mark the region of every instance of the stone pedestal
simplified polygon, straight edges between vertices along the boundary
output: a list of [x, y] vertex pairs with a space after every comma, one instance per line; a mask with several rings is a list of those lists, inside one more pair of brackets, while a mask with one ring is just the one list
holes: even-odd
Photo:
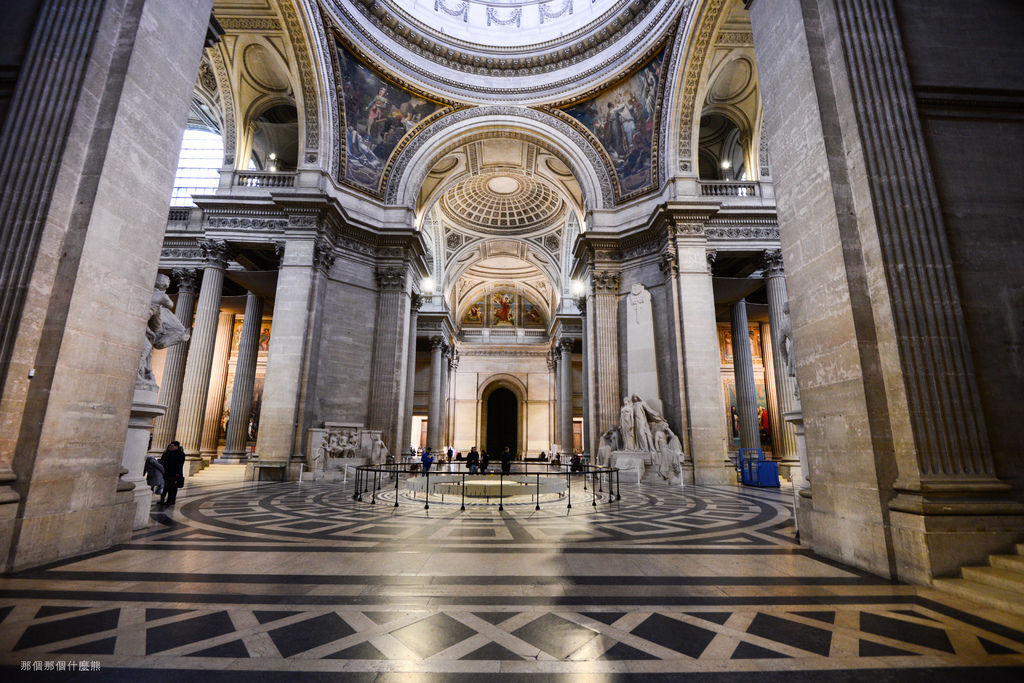
[[128, 471], [120, 480], [134, 485], [133, 496], [135, 505], [132, 526], [133, 531], [149, 526], [153, 491], [146, 485], [143, 470], [148, 449], [149, 439], [154, 429], [154, 419], [165, 414], [167, 408], [158, 402], [158, 390], [137, 386], [134, 392], [127, 432], [122, 458], [122, 467]]

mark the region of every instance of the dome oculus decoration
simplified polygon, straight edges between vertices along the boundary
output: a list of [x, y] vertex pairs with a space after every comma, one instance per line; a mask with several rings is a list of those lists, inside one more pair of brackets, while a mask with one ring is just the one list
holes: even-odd
[[449, 219], [462, 227], [491, 234], [524, 234], [548, 227], [565, 214], [566, 202], [547, 184], [525, 175], [517, 176], [499, 172], [475, 176], [462, 181], [447, 191], [440, 200], [442, 209]]

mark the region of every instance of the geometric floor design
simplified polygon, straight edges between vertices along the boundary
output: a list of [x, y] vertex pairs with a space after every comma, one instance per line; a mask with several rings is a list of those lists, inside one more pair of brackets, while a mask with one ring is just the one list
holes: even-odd
[[[0, 649], [4, 680], [72, 680], [72, 673], [55, 671], [56, 663], [101, 667], [102, 680], [338, 680], [366, 680], [410, 671], [446, 679], [479, 680], [479, 676], [579, 675], [583, 681], [619, 677], [713, 680], [1024, 680], [1024, 620], [919, 587], [897, 585], [809, 553], [795, 542], [787, 490], [625, 484], [618, 502], [574, 486], [572, 510], [564, 501], [491, 509], [418, 501], [390, 490], [380, 492], [376, 505], [352, 500], [352, 485], [304, 482], [186, 486], [176, 507], [154, 512], [154, 524], [122, 547], [0, 579]], [[52, 670], [21, 672], [39, 662]]]

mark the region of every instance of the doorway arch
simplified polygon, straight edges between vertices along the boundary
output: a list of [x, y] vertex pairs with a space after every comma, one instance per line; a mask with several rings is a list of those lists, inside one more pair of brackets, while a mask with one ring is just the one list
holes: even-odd
[[515, 457], [526, 448], [526, 386], [518, 377], [504, 374], [490, 377], [482, 383], [479, 398], [479, 435], [481, 447], [486, 449], [489, 455], [497, 456], [507, 444]]

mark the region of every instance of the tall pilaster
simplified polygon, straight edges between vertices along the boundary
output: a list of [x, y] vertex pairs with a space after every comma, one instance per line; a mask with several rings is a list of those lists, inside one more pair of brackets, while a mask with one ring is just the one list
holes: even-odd
[[[167, 348], [158, 402], [166, 407], [166, 412], [155, 420], [151, 452], [161, 452], [171, 441], [175, 440], [185, 366], [189, 344], [185, 342]], [[174, 312], [183, 327], [191, 333], [192, 321], [196, 306], [196, 295], [199, 279], [196, 269], [174, 269], [171, 275], [177, 287], [178, 294]]]
[[666, 274], [675, 273], [676, 290], [673, 294], [678, 300], [682, 366], [683, 395], [686, 421], [685, 432], [681, 437], [694, 466], [694, 480], [696, 484], [724, 484], [731, 474], [725, 469], [725, 439], [722, 391], [712, 272], [715, 252], [708, 251], [704, 225], [707, 215], [699, 214], [675, 217], [669, 228], [669, 255], [675, 257], [675, 265], [667, 264]]
[[409, 335], [406, 389], [405, 400], [400, 433], [401, 435], [400, 442], [393, 447], [392, 452], [399, 454], [409, 448], [411, 443], [412, 424], [415, 396], [415, 382], [416, 352], [418, 313], [423, 301], [421, 295], [413, 293], [410, 298]]
[[214, 354], [210, 377], [210, 384], [207, 397], [201, 444], [201, 456], [205, 463], [215, 458], [218, 451], [222, 412], [225, 394], [229, 360], [234, 326], [235, 315], [229, 312], [221, 312], [218, 317]]
[[619, 422], [619, 407], [621, 399], [619, 395], [618, 336], [618, 296], [621, 278], [618, 272], [603, 270], [594, 272], [591, 277], [591, 283], [594, 311], [593, 322], [595, 333], [595, 370], [594, 375], [596, 387], [595, 396], [597, 401], [596, 416], [597, 421], [596, 433], [601, 434]]
[[292, 457], [293, 463], [293, 475], [306, 461], [305, 455], [308, 451], [307, 439], [316, 413], [316, 392], [322, 329], [324, 322], [322, 312], [329, 274], [337, 256], [334, 245], [321, 235], [315, 242], [310, 300], [299, 391], [298, 406]]
[[405, 411], [404, 403], [406, 393], [404, 384], [407, 377], [408, 347], [409, 303], [408, 284], [409, 266], [396, 266], [378, 267], [376, 273], [378, 289], [377, 326], [373, 353], [368, 424], [371, 429], [381, 429], [382, 437], [389, 449], [395, 449], [400, 440], [401, 429], [400, 420]]
[[262, 321], [263, 302], [261, 298], [252, 292], [248, 292], [239, 345], [224, 452], [222, 458], [226, 460], [238, 461], [246, 459], [246, 450], [249, 420], [252, 406], [260, 333]]
[[201, 439], [212, 364], [224, 275], [229, 251], [225, 241], [201, 240], [200, 245], [206, 257], [192, 335], [184, 374], [178, 423], [179, 440], [186, 454], [186, 474], [190, 475], [201, 468]]
[[799, 464], [797, 437], [794, 425], [783, 418], [787, 414], [791, 414], [797, 408], [795, 367], [792, 340], [784, 331], [791, 329], [789, 319], [788, 300], [782, 256], [780, 250], [772, 250], [765, 253], [765, 277], [771, 336], [772, 360], [778, 409], [781, 419], [781, 424], [773, 424], [773, 442], [783, 463], [791, 467]]
[[296, 437], [299, 421], [301, 390], [309, 327], [311, 298], [314, 293], [315, 264], [318, 245], [315, 234], [299, 231], [285, 239], [274, 300], [273, 328], [268, 351], [266, 374], [255, 457], [262, 461], [286, 463], [301, 453]]
[[435, 336], [430, 338], [431, 357], [427, 436], [427, 446], [433, 449], [440, 448], [442, 412], [442, 381], [444, 360], [443, 356], [447, 346], [443, 337]]
[[559, 352], [559, 414], [560, 418], [559, 431], [560, 444], [563, 453], [571, 453], [573, 448], [572, 413], [572, 374], [571, 351], [573, 343], [571, 339], [561, 339], [558, 346]]
[[757, 399], [751, 352], [749, 330], [745, 298], [731, 304], [730, 310], [734, 374], [736, 387], [737, 409], [739, 420], [740, 448], [756, 448], [760, 446], [759, 432], [757, 420]]
[[589, 379], [589, 334], [586, 301], [586, 297], [576, 297], [575, 302], [576, 306], [580, 313], [582, 325], [581, 353], [582, 357], [582, 412], [583, 416], [582, 443], [584, 453], [596, 455], [596, 449], [592, 449], [592, 438], [590, 432], [591, 419], [590, 414]]

